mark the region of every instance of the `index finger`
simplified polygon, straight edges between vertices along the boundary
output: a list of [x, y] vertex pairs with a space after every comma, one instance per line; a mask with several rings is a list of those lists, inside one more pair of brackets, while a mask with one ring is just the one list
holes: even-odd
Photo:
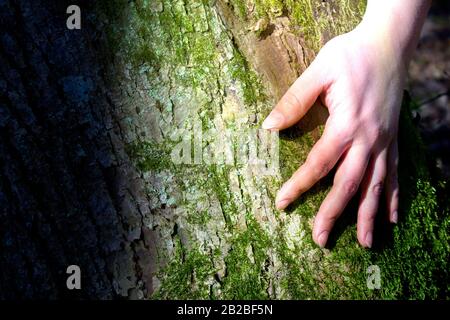
[[311, 150], [306, 161], [292, 176], [283, 186], [278, 193], [276, 199], [276, 206], [279, 210], [285, 208], [303, 193], [309, 189], [327, 174], [336, 164], [350, 143], [349, 139], [335, 130], [331, 129], [330, 126], [326, 126], [323, 135]]

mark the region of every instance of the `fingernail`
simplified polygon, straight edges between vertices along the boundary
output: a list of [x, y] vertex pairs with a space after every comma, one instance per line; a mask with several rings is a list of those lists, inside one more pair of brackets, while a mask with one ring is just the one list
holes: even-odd
[[365, 239], [366, 246], [369, 248], [373, 247], [372, 246], [373, 236], [372, 232], [367, 232]]
[[392, 214], [392, 216], [391, 221], [396, 224], [397, 224], [398, 220], [398, 212], [396, 211], [395, 210]]
[[326, 244], [328, 236], [328, 231], [324, 231], [322, 232], [321, 232], [318, 238], [318, 245], [322, 248], [324, 248]]
[[276, 111], [272, 111], [269, 115], [264, 121], [262, 125], [262, 128], [267, 130], [280, 128], [283, 123], [284, 119], [283, 115], [280, 112]]
[[289, 205], [290, 201], [289, 199], [283, 199], [285, 200], [281, 200], [277, 202], [276, 206], [278, 210], [282, 210], [286, 208]]

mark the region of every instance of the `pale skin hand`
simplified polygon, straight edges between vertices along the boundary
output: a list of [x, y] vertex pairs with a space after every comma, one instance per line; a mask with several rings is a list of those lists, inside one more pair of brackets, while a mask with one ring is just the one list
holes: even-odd
[[322, 136], [310, 152], [305, 162], [282, 187], [276, 197], [277, 209], [284, 209], [297, 198], [337, 166], [333, 187], [321, 205], [314, 222], [313, 239], [319, 246], [324, 247], [335, 222], [356, 192], [361, 188], [357, 222], [357, 239], [363, 247], [372, 247], [374, 223], [381, 197], [385, 195], [389, 219], [393, 223], [397, 223], [399, 188], [397, 178], [398, 152], [397, 136], [400, 107], [408, 62], [414, 49], [430, 3], [428, 0], [369, 0], [366, 13], [361, 24], [351, 32], [334, 38], [325, 45], [312, 63], [285, 94], [263, 124], [263, 129], [280, 130], [290, 127], [299, 121], [318, 98], [328, 109], [330, 114]]

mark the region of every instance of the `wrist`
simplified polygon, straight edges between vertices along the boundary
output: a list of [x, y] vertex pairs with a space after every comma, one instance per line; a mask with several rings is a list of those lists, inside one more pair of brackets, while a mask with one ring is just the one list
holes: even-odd
[[409, 0], [407, 4], [402, 0], [368, 0], [366, 11], [361, 22], [357, 27], [365, 39], [375, 43], [379, 52], [390, 59], [392, 63], [397, 63], [406, 70], [413, 53], [417, 45], [420, 34], [431, 0]]
[[370, 56], [372, 59], [376, 59], [379, 68], [386, 71], [392, 70], [401, 74], [405, 73], [410, 60], [410, 55], [408, 51], [404, 46], [400, 44], [396, 34], [390, 30], [386, 24], [380, 25], [380, 23], [376, 23], [371, 19], [364, 18], [358, 26], [354, 30], [360, 42], [364, 44], [366, 48], [369, 48]]

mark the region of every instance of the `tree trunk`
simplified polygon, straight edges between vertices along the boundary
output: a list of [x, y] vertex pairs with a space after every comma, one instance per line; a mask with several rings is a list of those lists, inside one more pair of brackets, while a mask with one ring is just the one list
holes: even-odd
[[[279, 186], [303, 162], [320, 133], [327, 111], [317, 104], [297, 127], [277, 135], [259, 131], [261, 122], [292, 82], [299, 76], [327, 40], [356, 26], [365, 7], [361, 0], [154, 0], [81, 2], [82, 30], [67, 30], [66, 25], [68, 2], [0, 1], [2, 29], [0, 59], [0, 165], [1, 241], [0, 298], [214, 298], [432, 298], [448, 296], [448, 209], [440, 207], [427, 170], [419, 138], [412, 125], [407, 101], [402, 116], [400, 138], [401, 158], [400, 167], [401, 208], [399, 225], [392, 228], [379, 221], [373, 250], [360, 249], [356, 241], [354, 204], [350, 204], [331, 236], [329, 248], [320, 249], [311, 241], [312, 220], [330, 185], [330, 178], [324, 179], [286, 212], [277, 212], [272, 201]], [[80, 265], [82, 277], [80, 290], [67, 290], [67, 266]], [[380, 267], [380, 288], [369, 285], [374, 265]]]

